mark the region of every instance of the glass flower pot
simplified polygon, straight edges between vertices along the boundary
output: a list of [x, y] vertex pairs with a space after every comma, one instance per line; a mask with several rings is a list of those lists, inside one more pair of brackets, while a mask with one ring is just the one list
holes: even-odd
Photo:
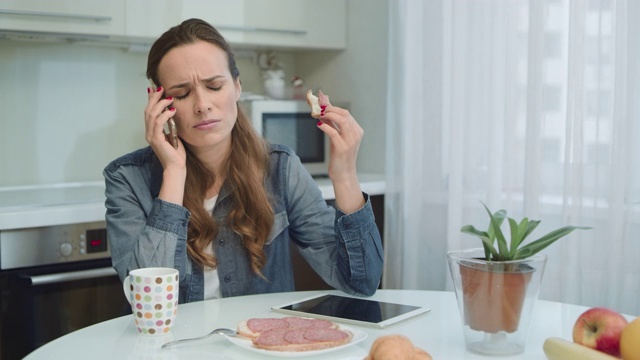
[[523, 353], [534, 304], [538, 297], [540, 284], [546, 262], [546, 256], [538, 254], [526, 259], [502, 262], [485, 261], [483, 248], [448, 252], [448, 262], [463, 323], [465, 343], [468, 350], [487, 355], [505, 355]]

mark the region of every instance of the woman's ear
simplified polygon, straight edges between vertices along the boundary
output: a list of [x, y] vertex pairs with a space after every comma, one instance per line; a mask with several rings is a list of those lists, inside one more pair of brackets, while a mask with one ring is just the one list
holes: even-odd
[[236, 96], [236, 101], [239, 101], [240, 99], [241, 92], [242, 92], [240, 79], [239, 77], [235, 80]]

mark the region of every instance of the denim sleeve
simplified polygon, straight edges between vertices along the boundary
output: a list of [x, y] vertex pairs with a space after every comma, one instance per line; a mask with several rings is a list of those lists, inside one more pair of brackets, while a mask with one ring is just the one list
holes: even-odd
[[365, 205], [360, 209], [350, 214], [345, 214], [337, 208], [335, 222], [336, 239], [339, 245], [339, 266], [342, 274], [350, 274], [350, 282], [362, 284], [362, 288], [355, 292], [364, 295], [373, 295], [378, 287], [381, 278], [383, 266], [383, 251], [381, 237], [376, 224], [371, 203], [368, 194], [364, 193]]
[[288, 164], [287, 175], [287, 204], [291, 236], [298, 247], [301, 254], [314, 270], [330, 285], [349, 294], [367, 296], [374, 294], [380, 281], [383, 267], [383, 253], [380, 234], [376, 225], [372, 208], [368, 195], [364, 194], [366, 202], [362, 208], [350, 214], [346, 214], [327, 205], [317, 184], [304, 168], [297, 156], [292, 156]]
[[186, 272], [187, 260], [186, 247], [187, 227], [190, 215], [186, 208], [153, 197], [144, 183], [127, 178], [124, 172], [117, 169], [110, 171], [104, 170], [106, 190], [106, 220], [108, 239], [111, 252], [112, 262], [121, 280], [127, 276], [130, 270], [146, 267], [170, 267], [178, 269], [182, 277]]

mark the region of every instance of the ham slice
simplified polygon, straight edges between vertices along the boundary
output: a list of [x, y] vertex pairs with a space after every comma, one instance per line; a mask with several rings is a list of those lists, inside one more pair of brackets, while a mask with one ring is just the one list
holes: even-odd
[[320, 118], [324, 113], [325, 108], [330, 105], [329, 101], [329, 97], [323, 93], [319, 89], [317, 97], [313, 94], [312, 90], [308, 90], [306, 96], [307, 102], [311, 108], [311, 116], [316, 119], [320, 119]]
[[308, 328], [301, 328], [299, 329], [288, 330], [286, 333], [285, 331], [283, 338], [284, 340], [287, 344], [310, 344], [314, 342], [314, 341], [306, 339], [305, 334], [305, 333]]
[[321, 328], [334, 328], [338, 326], [336, 324], [328, 320], [307, 318], [297, 317], [287, 317], [283, 319], [289, 324], [289, 327], [296, 328], [316, 327]]
[[252, 332], [259, 333], [269, 330], [284, 328], [289, 328], [290, 326], [286, 320], [277, 318], [263, 318], [261, 319], [257, 318], [247, 320], [247, 325]]
[[345, 330], [330, 328], [320, 328], [308, 327], [306, 328], [280, 329], [270, 330], [260, 334], [253, 342], [254, 346], [261, 349], [276, 351], [293, 352], [298, 352], [320, 350], [335, 347], [346, 344], [351, 340], [353, 336], [351, 332]]
[[284, 334], [292, 330], [288, 328], [281, 328], [279, 329], [272, 329], [264, 332], [260, 334], [257, 338], [253, 340], [254, 345], [265, 348], [274, 347], [280, 347], [285, 346], [289, 344], [286, 340]]
[[340, 342], [345, 340], [349, 338], [349, 334], [345, 331], [339, 329], [325, 328], [306, 328], [304, 334], [304, 339], [309, 341], [316, 342]]
[[270, 330], [283, 328], [287, 329], [291, 328], [290, 324], [285, 319], [277, 318], [252, 318], [242, 322], [238, 326], [237, 331], [240, 336], [246, 337], [252, 339], [256, 338], [259, 334]]
[[295, 352], [318, 350], [339, 346], [348, 343], [353, 337], [352, 333], [342, 329], [335, 323], [327, 320], [296, 317], [287, 317], [283, 318], [254, 318], [243, 321], [238, 326], [239, 335], [252, 339], [253, 345], [258, 348], [267, 350]]
[[322, 109], [326, 108], [326, 106], [330, 105], [329, 98], [328, 96], [324, 94], [320, 89], [317, 96], [319, 105]]

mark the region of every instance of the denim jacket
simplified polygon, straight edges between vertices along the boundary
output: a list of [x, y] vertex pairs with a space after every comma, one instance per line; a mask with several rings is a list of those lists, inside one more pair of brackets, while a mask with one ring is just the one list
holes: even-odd
[[[308, 263], [330, 286], [353, 295], [368, 296], [375, 292], [381, 277], [383, 262], [381, 238], [375, 223], [369, 197], [365, 194], [366, 203], [364, 207], [348, 215], [326, 204], [317, 185], [290, 148], [280, 145], [272, 145], [270, 153], [270, 169], [265, 181], [275, 215], [273, 227], [264, 248], [267, 261], [262, 272], [266, 279], [254, 274], [239, 236], [224, 224], [232, 203], [232, 189], [225, 183], [222, 187], [212, 214], [219, 226], [219, 231], [213, 242], [217, 261], [221, 295], [225, 297], [264, 293], [294, 291], [294, 276], [290, 254], [290, 243], [294, 244]], [[164, 169], [152, 149], [147, 147], [123, 156], [111, 162], [104, 170], [106, 186], [106, 224], [113, 266], [123, 280], [130, 270], [146, 267], [172, 267], [180, 271], [180, 303], [202, 300], [204, 295], [204, 279], [202, 267], [193, 262], [187, 254], [187, 228], [191, 214], [185, 207], [158, 199]]]

